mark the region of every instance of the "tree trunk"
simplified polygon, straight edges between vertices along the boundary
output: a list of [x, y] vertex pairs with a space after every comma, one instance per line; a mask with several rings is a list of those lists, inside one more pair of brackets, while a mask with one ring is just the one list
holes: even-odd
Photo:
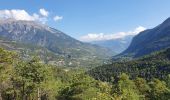
[[2, 98], [2, 93], [0, 91], [0, 100], [4, 100]]
[[39, 87], [37, 93], [38, 91], [38, 99], [36, 100], [41, 100], [40, 90]]
[[22, 93], [23, 91], [22, 96], [22, 100], [25, 100], [25, 83], [23, 81], [23, 89]]

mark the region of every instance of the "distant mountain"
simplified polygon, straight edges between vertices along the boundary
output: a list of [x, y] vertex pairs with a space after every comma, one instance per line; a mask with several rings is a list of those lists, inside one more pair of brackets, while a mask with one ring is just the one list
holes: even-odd
[[[110, 50], [99, 46], [81, 42], [73, 38], [58, 30], [39, 23], [31, 21], [20, 21], [12, 19], [7, 19], [5, 20], [0, 20], [0, 37], [4, 38], [6, 40], [11, 41], [15, 41], [15, 43], [20, 44], [25, 44], [25, 48], [28, 45], [32, 45], [44, 48], [53, 53], [56, 55], [67, 57], [67, 56], [71, 59], [77, 59], [85, 61], [89, 60], [93, 61], [96, 58], [106, 58], [114, 54]], [[78, 60], [76, 63], [80, 63]], [[72, 64], [72, 62], [69, 63]]]
[[144, 31], [140, 33], [136, 36], [133, 38], [132, 42], [128, 48], [122, 53], [119, 55], [117, 56], [129, 56], [129, 55], [133, 57], [139, 57], [144, 55], [149, 54], [155, 51], [156, 51], [170, 47], [170, 18], [169, 18], [163, 22], [163, 23], [152, 29], [149, 29]]
[[94, 44], [104, 47], [111, 49], [112, 51], [118, 54], [122, 52], [127, 49], [130, 44], [133, 37], [134, 36], [127, 36], [124, 38], [114, 39], [110, 40], [106, 40], [94, 41], [90, 43]]

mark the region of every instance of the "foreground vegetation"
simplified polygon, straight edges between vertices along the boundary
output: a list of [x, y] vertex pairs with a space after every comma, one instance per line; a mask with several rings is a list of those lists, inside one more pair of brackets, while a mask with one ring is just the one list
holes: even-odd
[[65, 69], [41, 63], [41, 62], [38, 58], [34, 57], [30, 59], [25, 60], [21, 59], [19, 55], [13, 52], [7, 51], [3, 49], [0, 49], [0, 100], [168, 100], [170, 97], [170, 75], [167, 74], [166, 81], [161, 80], [154, 78], [147, 80], [144, 78], [135, 77], [133, 79], [123, 72], [118, 74], [116, 79], [113, 75], [110, 79], [111, 80], [107, 82], [96, 80], [87, 74], [87, 73], [80, 69]]

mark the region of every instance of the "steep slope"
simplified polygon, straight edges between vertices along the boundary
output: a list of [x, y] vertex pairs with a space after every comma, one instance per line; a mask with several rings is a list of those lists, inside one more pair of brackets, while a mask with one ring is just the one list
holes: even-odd
[[[84, 43], [74, 39], [71, 37], [60, 31], [41, 24], [39, 23], [28, 21], [17, 21], [13, 19], [8, 19], [4, 20], [0, 20], [0, 36], [10, 41], [15, 41], [15, 42], [23, 44], [23, 43], [26, 44], [37, 46], [45, 48], [56, 55], [64, 56], [65, 57], [69, 56], [69, 58], [82, 60], [85, 61], [91, 60], [92, 61], [97, 58], [104, 58], [109, 56], [113, 53], [109, 51], [111, 50], [105, 49], [107, 48], [100, 47], [96, 45], [92, 45], [87, 43]], [[80, 61], [76, 62], [79, 63], [79, 62]]]
[[118, 56], [128, 55], [131, 55], [133, 57], [139, 57], [144, 55], [149, 54], [152, 52], [156, 51], [170, 47], [170, 18], [169, 18], [163, 22], [163, 23], [152, 29], [149, 29], [142, 32], [133, 38], [132, 42], [128, 48], [122, 53]]
[[96, 79], [104, 81], [111, 81], [113, 77], [115, 79], [122, 73], [126, 73], [131, 76], [129, 77], [132, 79], [133, 79], [137, 77], [142, 77], [146, 79], [147, 80], [151, 80], [153, 78], [157, 78], [162, 79], [164, 80], [169, 73], [170, 75], [170, 48], [168, 49], [157, 52], [155, 52], [150, 55], [145, 56], [139, 59], [123, 62], [113, 62], [112, 64], [108, 64], [98, 67], [95, 68], [89, 71], [88, 70], [88, 75], [89, 74]]

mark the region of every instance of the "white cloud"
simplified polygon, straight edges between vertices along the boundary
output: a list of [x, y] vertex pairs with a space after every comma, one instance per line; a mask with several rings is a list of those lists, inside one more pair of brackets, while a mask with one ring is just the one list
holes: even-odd
[[36, 21], [40, 22], [44, 24], [47, 22], [47, 17], [40, 16], [40, 15], [36, 13], [32, 14], [32, 15], [27, 12], [24, 10], [17, 9], [14, 9], [10, 10], [0, 10], [0, 18], [4, 19], [11, 18], [15, 19], [16, 20], [21, 20], [32, 21]]
[[107, 40], [116, 39], [123, 38], [127, 36], [134, 35], [132, 36], [136, 35], [142, 31], [143, 31], [147, 28], [140, 26], [136, 28], [132, 31], [126, 32], [120, 32], [112, 34], [108, 34], [100, 33], [96, 34], [98, 33], [90, 33], [84, 36], [81, 36], [80, 39], [82, 41], [91, 42], [89, 41], [94, 41]]
[[[43, 8], [41, 9], [40, 9], [38, 13], [29, 14], [27, 11], [19, 9], [15, 9], [7, 10], [9, 9], [4, 10], [0, 10], [0, 18], [2, 19], [6, 19], [11, 18], [17, 20], [22, 20], [31, 21], [35, 21], [40, 22], [44, 24], [51, 18], [47, 16], [49, 16], [49, 12], [47, 11]], [[61, 16], [55, 16], [53, 17], [52, 17], [54, 21], [58, 21], [63, 19], [63, 17]]]
[[17, 20], [23, 20], [32, 21], [36, 19], [34, 17], [30, 15], [24, 10], [12, 9], [14, 10], [0, 10], [0, 17], [3, 18], [13, 18]]
[[63, 17], [61, 16], [56, 16], [52, 19], [54, 19], [54, 21], [58, 21], [63, 19]]
[[43, 8], [39, 10], [39, 12], [42, 16], [47, 17], [48, 17], [49, 13], [48, 11]]

